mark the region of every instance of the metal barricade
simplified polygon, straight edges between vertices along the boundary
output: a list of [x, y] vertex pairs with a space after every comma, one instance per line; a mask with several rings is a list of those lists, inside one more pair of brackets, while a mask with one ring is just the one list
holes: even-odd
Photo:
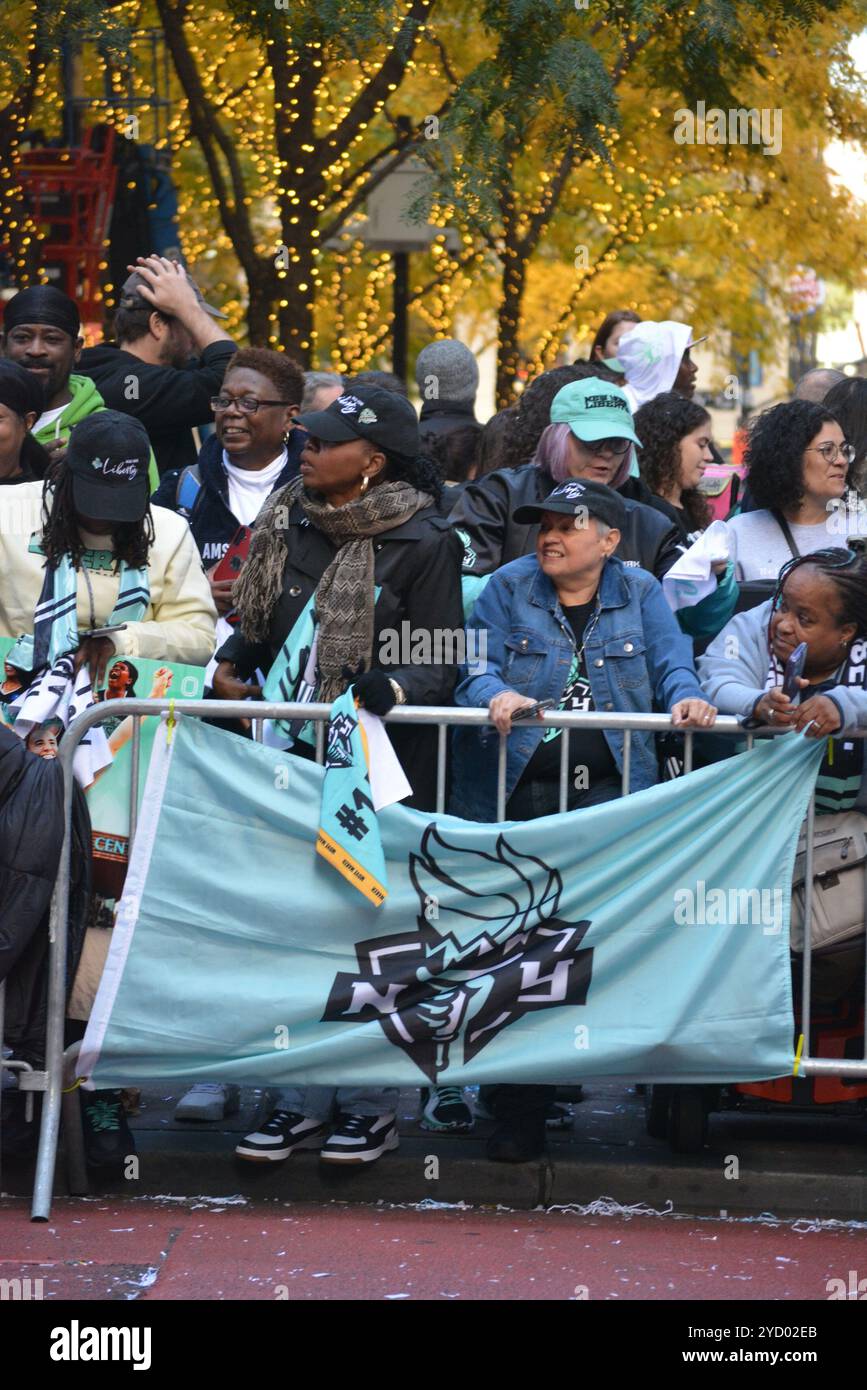
[[[132, 741], [129, 854], [135, 834], [139, 794], [141, 718], [173, 711], [175, 718], [251, 719], [253, 737], [261, 742], [266, 719], [303, 719], [316, 724], [315, 758], [320, 765], [324, 762], [325, 730], [332, 706], [325, 704], [277, 703], [239, 701], [122, 699], [100, 703], [82, 713], [64, 734], [59, 755], [64, 774], [64, 840], [51, 909], [45, 1070], [27, 1074], [27, 1089], [45, 1092], [31, 1216], [35, 1222], [49, 1219], [65, 1076], [79, 1049], [78, 1043], [64, 1054], [64, 1028], [66, 1005], [67, 927], [71, 848], [72, 760], [79, 741], [90, 728], [108, 718], [129, 717], [135, 721]], [[692, 771], [695, 736], [708, 733], [741, 738], [750, 749], [755, 739], [779, 736], [785, 730], [763, 729], [747, 733], [735, 717], [720, 716], [711, 730], [677, 730], [668, 715], [550, 712], [543, 715], [545, 725], [562, 728], [623, 731], [622, 795], [629, 795], [632, 734], [682, 732], [684, 739], [683, 774]], [[431, 725], [437, 728], [436, 814], [445, 811], [449, 728], [492, 725], [487, 709], [406, 706], [396, 707], [386, 716], [386, 723]], [[802, 1074], [867, 1080], [867, 1051], [862, 1059], [821, 1059], [810, 1055], [811, 893], [805, 893], [802, 1010], [806, 1044], [799, 1063]], [[505, 818], [507, 736], [499, 735], [497, 821]], [[569, 787], [569, 737], [561, 739], [559, 810], [566, 810]], [[813, 880], [813, 833], [815, 806], [812, 800], [806, 819], [805, 882]], [[83, 1160], [79, 1132], [73, 1135], [72, 1162], [76, 1188], [82, 1182]], [[867, 996], [867, 971], [865, 967], [865, 1000]]]

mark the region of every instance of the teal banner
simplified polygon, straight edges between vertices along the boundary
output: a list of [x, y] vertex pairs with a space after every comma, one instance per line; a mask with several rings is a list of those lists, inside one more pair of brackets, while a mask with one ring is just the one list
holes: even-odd
[[532, 822], [487, 825], [390, 806], [377, 816], [389, 891], [384, 903], [369, 901], [316, 852], [324, 773], [317, 765], [180, 716], [173, 736], [158, 731], [126, 888], [103, 979], [83, 1048], [80, 1071], [104, 1086], [178, 1077], [269, 1084], [571, 1083], [604, 1076], [643, 1081], [710, 1082], [763, 1079], [792, 1072], [794, 1049], [789, 952], [789, 910], [794, 853], [824, 746], [791, 733], [708, 768], [621, 800]]

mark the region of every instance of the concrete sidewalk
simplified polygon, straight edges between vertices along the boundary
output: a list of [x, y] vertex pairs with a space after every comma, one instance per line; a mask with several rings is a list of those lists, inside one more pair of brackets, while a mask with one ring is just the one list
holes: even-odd
[[[550, 1131], [547, 1161], [515, 1165], [491, 1163], [484, 1154], [491, 1123], [479, 1120], [469, 1135], [437, 1136], [418, 1127], [418, 1092], [409, 1089], [400, 1096], [400, 1148], [374, 1164], [339, 1169], [320, 1163], [316, 1151], [301, 1151], [282, 1164], [253, 1165], [234, 1158], [236, 1138], [255, 1129], [270, 1105], [266, 1092], [243, 1089], [240, 1112], [219, 1123], [179, 1123], [173, 1120], [174, 1105], [186, 1086], [143, 1091], [140, 1114], [131, 1118], [139, 1160], [137, 1179], [93, 1177], [92, 1192], [117, 1195], [226, 1196], [231, 1194], [305, 1202], [417, 1203], [428, 1201], [521, 1209], [591, 1203], [604, 1195], [627, 1208], [641, 1202], [658, 1211], [670, 1206], [678, 1213], [749, 1215], [770, 1212], [782, 1217], [867, 1218], [867, 1119], [821, 1113], [799, 1114], [780, 1108], [772, 1114], [728, 1112], [711, 1116], [708, 1148], [698, 1155], [673, 1155], [666, 1142], [650, 1139], [645, 1132], [643, 1098], [621, 1084], [589, 1084], [570, 1131]], [[4, 1163], [2, 1186], [5, 1193], [24, 1196], [32, 1190], [32, 1164]], [[68, 1193], [62, 1152], [55, 1183], [58, 1196]]]

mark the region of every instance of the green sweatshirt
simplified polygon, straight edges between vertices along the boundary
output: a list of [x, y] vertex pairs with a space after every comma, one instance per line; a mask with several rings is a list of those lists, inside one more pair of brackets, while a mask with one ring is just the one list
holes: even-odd
[[[43, 445], [47, 445], [52, 441], [58, 438], [68, 439], [70, 430], [83, 419], [98, 411], [106, 409], [103, 399], [92, 380], [88, 377], [71, 373], [68, 384], [73, 397], [64, 407], [60, 415], [47, 425], [33, 432], [35, 439]], [[159, 475], [152, 448], [150, 458], [149, 477], [151, 492], [155, 491], [159, 484]]]

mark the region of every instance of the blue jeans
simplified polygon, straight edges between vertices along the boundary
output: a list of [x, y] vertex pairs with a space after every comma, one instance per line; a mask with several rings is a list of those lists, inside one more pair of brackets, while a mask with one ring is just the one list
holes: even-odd
[[301, 1114], [310, 1119], [326, 1121], [331, 1118], [335, 1110], [341, 1113], [376, 1117], [397, 1112], [399, 1089], [395, 1087], [374, 1087], [336, 1088], [316, 1085], [304, 1087], [294, 1086], [281, 1089], [277, 1102], [277, 1107]]

